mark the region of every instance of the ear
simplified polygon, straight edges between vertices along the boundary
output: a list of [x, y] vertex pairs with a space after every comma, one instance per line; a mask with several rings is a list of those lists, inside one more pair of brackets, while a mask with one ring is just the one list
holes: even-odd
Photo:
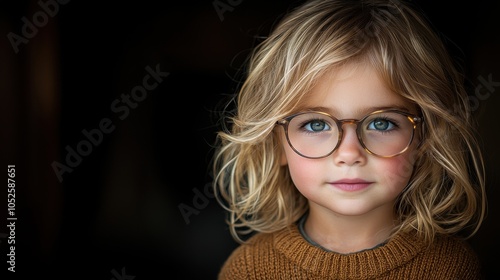
[[420, 126], [421, 127], [418, 127], [416, 135], [416, 139], [418, 142], [417, 149], [421, 147], [424, 141], [425, 137], [425, 131], [426, 129], [425, 122], [422, 122]]
[[282, 144], [286, 142], [286, 139], [282, 131], [278, 131], [277, 135], [279, 140], [279, 144], [278, 142], [279, 147], [280, 161], [280, 166], [286, 166], [287, 164], [287, 159], [285, 151], [284, 144]]
[[286, 166], [287, 164], [287, 158], [283, 147], [281, 144], [281, 151], [280, 166]]

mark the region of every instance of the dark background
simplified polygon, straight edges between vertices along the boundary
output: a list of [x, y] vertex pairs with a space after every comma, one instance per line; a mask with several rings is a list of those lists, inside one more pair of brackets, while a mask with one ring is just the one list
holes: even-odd
[[[2, 165], [16, 164], [16, 274], [7, 271], [7, 185], [3, 190], [0, 238], [2, 270], [8, 279], [23, 275], [48, 279], [215, 279], [220, 266], [235, 246], [224, 222], [225, 214], [207, 189], [213, 178], [208, 174], [215, 135], [218, 108], [239, 87], [244, 59], [260, 37], [266, 36], [277, 18], [302, 1], [150, 1], [107, 1], [103, 3], [84, 1], [23, 1], [7, 4], [4, 0], [0, 7], [0, 69]], [[494, 256], [499, 251], [498, 224], [499, 142], [497, 111], [500, 106], [500, 41], [499, 2], [480, 0], [459, 4], [454, 1], [439, 1], [439, 5], [426, 1], [417, 1], [444, 36], [453, 55], [464, 67], [485, 151], [489, 204], [489, 215], [482, 229], [470, 242], [483, 260], [485, 274], [489, 280], [498, 274]], [[142, 100], [125, 105], [121, 95], [130, 97], [134, 88], [141, 85], [148, 72], [146, 67], [170, 73], [155, 88], [147, 92]], [[22, 35], [27, 21], [39, 25], [26, 41], [13, 47], [12, 34]], [[57, 9], [43, 19], [41, 3], [57, 3]], [[97, 138], [100, 122], [108, 120], [114, 129]], [[89, 141], [83, 130], [93, 132], [95, 145], [85, 146]], [[79, 159], [67, 155], [79, 149], [87, 154]], [[216, 2], [231, 8], [221, 13], [213, 6]], [[68, 167], [57, 176], [53, 165]], [[488, 88], [480, 80], [491, 81]]]

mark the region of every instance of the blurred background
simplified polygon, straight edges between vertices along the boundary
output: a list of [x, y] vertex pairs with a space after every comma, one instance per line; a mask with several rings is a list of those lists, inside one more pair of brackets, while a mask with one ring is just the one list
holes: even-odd
[[[210, 161], [217, 123], [217, 111], [237, 89], [243, 77], [241, 70], [251, 48], [269, 33], [275, 21], [287, 11], [304, 1], [223, 0], [190, 2], [122, 1], [18, 0], [2, 2], [0, 8], [0, 89], [2, 165], [16, 165], [16, 276], [29, 275], [52, 279], [215, 279], [219, 268], [236, 245], [226, 228], [224, 212], [213, 198], [211, 190]], [[489, 201], [489, 216], [481, 230], [470, 242], [483, 260], [485, 274], [490, 279], [499, 274], [492, 256], [500, 250], [499, 240], [494, 234], [499, 231], [498, 214], [499, 156], [499, 133], [496, 113], [500, 106], [500, 2], [478, 0], [460, 4], [455, 1], [417, 1], [437, 28], [442, 32], [453, 55], [464, 67], [485, 152]], [[0, 229], [1, 267], [6, 279], [16, 279], [8, 270], [7, 186], [3, 186], [2, 206], [3, 225]]]

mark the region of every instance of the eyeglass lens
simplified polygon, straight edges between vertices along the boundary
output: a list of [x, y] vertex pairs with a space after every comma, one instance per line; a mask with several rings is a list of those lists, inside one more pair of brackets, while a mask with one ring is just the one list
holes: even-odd
[[[357, 133], [362, 145], [373, 154], [386, 157], [398, 154], [405, 150], [412, 141], [414, 130], [414, 124], [406, 115], [396, 112], [389, 111], [370, 114], [357, 124]], [[288, 138], [291, 146], [300, 154], [304, 156], [313, 158], [326, 156], [335, 150], [341, 140], [341, 132], [343, 124], [328, 115], [315, 112], [309, 112], [296, 115], [290, 119], [288, 125]]]

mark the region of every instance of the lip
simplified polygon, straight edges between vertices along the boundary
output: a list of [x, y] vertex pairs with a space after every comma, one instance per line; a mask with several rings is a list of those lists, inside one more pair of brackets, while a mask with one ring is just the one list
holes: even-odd
[[359, 191], [365, 189], [370, 186], [373, 182], [368, 181], [361, 179], [355, 178], [353, 179], [343, 179], [331, 182], [328, 183], [333, 186], [335, 186], [334, 187], [344, 191], [351, 192]]

